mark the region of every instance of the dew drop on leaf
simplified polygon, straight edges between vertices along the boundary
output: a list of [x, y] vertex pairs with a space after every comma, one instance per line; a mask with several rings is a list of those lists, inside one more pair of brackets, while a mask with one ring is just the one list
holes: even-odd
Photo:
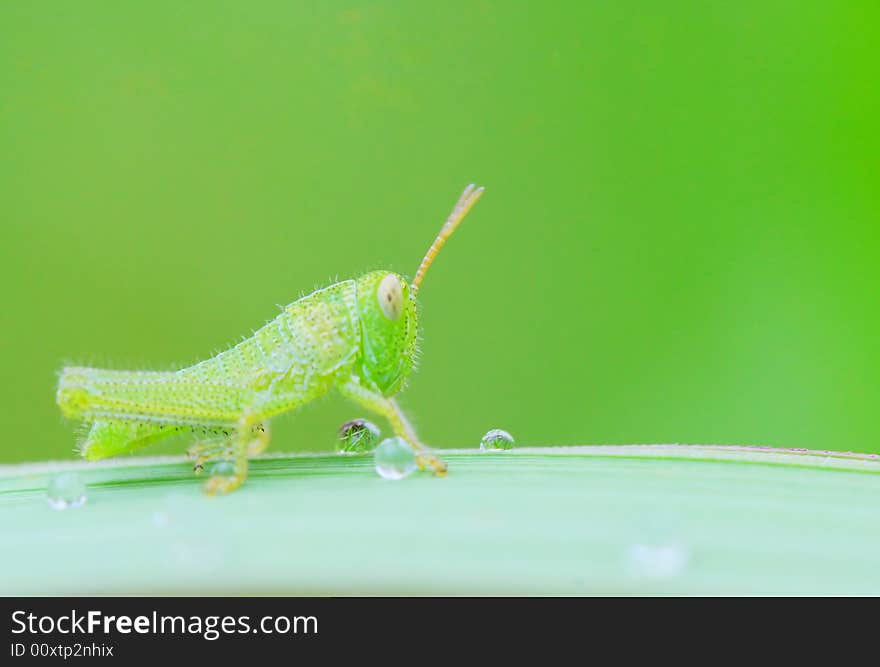
[[354, 419], [343, 424], [338, 430], [337, 449], [338, 453], [364, 453], [372, 451], [380, 440], [381, 432], [378, 426], [366, 419]]
[[412, 474], [417, 468], [416, 456], [411, 446], [400, 437], [392, 437], [381, 442], [374, 452], [375, 467], [378, 474], [385, 479], [400, 480]]
[[514, 439], [507, 431], [500, 429], [492, 429], [484, 435], [480, 443], [480, 451], [499, 451], [512, 449], [514, 445]]
[[77, 473], [65, 472], [54, 476], [50, 481], [47, 488], [47, 499], [51, 508], [57, 510], [64, 510], [79, 507], [86, 503], [86, 486]]

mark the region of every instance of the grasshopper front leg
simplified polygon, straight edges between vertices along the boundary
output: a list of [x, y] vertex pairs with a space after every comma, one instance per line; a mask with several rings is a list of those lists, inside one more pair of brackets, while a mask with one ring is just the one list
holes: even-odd
[[339, 391], [346, 397], [364, 407], [384, 417], [390, 424], [395, 434], [410, 444], [416, 454], [416, 459], [420, 468], [424, 470], [426, 466], [430, 466], [436, 475], [445, 475], [447, 471], [447, 464], [432, 452], [427, 446], [420, 442], [413, 428], [395, 400], [372, 391], [353, 381], [347, 381], [339, 384]]

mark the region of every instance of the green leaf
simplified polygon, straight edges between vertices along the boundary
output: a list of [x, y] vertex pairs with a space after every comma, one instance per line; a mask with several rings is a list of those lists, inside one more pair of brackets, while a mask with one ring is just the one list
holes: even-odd
[[[453, 450], [444, 452], [451, 474], [440, 480], [425, 472], [395, 483], [376, 476], [369, 456], [271, 456], [252, 461], [251, 477], [242, 489], [226, 497], [206, 497], [183, 458], [129, 458], [94, 464], [63, 462], [0, 467], [0, 591], [4, 594], [107, 593], [198, 594], [880, 594], [880, 456], [735, 447], [657, 445], [643, 446], [533, 448], [494, 453]], [[46, 486], [55, 473], [76, 470], [89, 487], [85, 506], [58, 512], [47, 505]]]

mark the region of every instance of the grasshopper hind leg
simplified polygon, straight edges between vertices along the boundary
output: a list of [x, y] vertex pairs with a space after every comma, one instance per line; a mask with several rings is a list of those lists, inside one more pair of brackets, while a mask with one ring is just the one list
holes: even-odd
[[87, 425], [83, 439], [79, 447], [80, 454], [88, 460], [97, 460], [132, 451], [185, 431], [184, 427], [171, 424], [159, 424], [146, 422], [128, 421], [97, 420]]

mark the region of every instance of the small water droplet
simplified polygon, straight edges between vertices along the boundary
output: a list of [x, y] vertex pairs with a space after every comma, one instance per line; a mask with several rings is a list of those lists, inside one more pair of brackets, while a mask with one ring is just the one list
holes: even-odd
[[480, 443], [480, 451], [500, 451], [513, 449], [514, 443], [514, 439], [507, 431], [500, 429], [492, 429], [484, 435]]
[[152, 514], [152, 522], [156, 527], [163, 528], [169, 525], [170, 521], [170, 518], [166, 512], [157, 511]]
[[62, 510], [80, 507], [86, 502], [86, 486], [77, 474], [72, 472], [65, 472], [57, 475], [50, 480], [47, 489], [47, 499], [51, 509]]
[[631, 575], [642, 578], [657, 579], [668, 579], [679, 575], [687, 566], [690, 559], [690, 555], [687, 550], [677, 543], [664, 543], [660, 544], [635, 544], [626, 551], [626, 563]]
[[218, 461], [211, 466], [210, 473], [213, 476], [221, 476], [226, 477], [235, 475], [236, 470], [233, 462], [229, 461]]
[[392, 437], [382, 441], [375, 450], [374, 455], [375, 467], [378, 474], [385, 479], [400, 480], [412, 474], [417, 468], [416, 456], [411, 446], [400, 437]]
[[344, 423], [338, 430], [337, 452], [342, 453], [364, 453], [372, 451], [380, 440], [381, 432], [378, 426], [367, 420], [358, 418]]

